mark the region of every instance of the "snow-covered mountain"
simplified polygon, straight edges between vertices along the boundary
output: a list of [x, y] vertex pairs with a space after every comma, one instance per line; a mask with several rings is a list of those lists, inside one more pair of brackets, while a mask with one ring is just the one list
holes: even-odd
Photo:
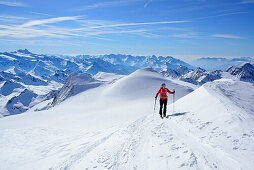
[[65, 73], [69, 74], [72, 72], [86, 72], [94, 75], [100, 72], [106, 72], [127, 75], [131, 73], [140, 68], [149, 67], [153, 67], [155, 70], [160, 71], [164, 69], [174, 69], [180, 66], [184, 66], [190, 68], [188, 69], [193, 69], [194, 67], [183, 61], [169, 56], [165, 57], [159, 56], [160, 57], [152, 56], [138, 56], [115, 54], [95, 56], [85, 55], [73, 56], [65, 57], [61, 56], [43, 55], [36, 54], [32, 53], [26, 49], [24, 50], [21, 49], [13, 52], [6, 52], [0, 53], [0, 71], [7, 71], [18, 74], [20, 72], [30, 73], [34, 75], [46, 78], [49, 75], [53, 76], [54, 74], [58, 75], [59, 70]]
[[159, 56], [159, 57], [152, 55], [154, 56], [139, 56], [125, 55], [117, 54], [119, 55], [112, 54], [108, 55], [94, 56], [89, 56], [85, 55], [77, 56], [78, 59], [84, 59], [99, 58], [114, 65], [127, 66], [135, 69], [147, 67], [151, 67], [155, 69], [156, 71], [160, 71], [164, 69], [174, 69], [180, 66], [184, 66], [189, 68], [190, 69], [196, 68], [187, 63], [181, 60], [174, 58], [170, 56], [165, 57]]
[[110, 62], [103, 60], [103, 58], [91, 58], [88, 60], [83, 60], [83, 62], [87, 62], [89, 66], [86, 68], [86, 72], [94, 75], [98, 73], [99, 72], [104, 72], [120, 74], [126, 75], [131, 73], [137, 69], [137, 68], [130, 66], [123, 65], [110, 63]]
[[187, 68], [189, 67], [181, 66], [176, 67], [178, 68], [172, 69], [166, 69], [161, 71], [161, 74], [167, 77], [175, 78], [179, 78], [183, 75], [189, 72], [191, 69]]
[[64, 85], [61, 89], [57, 95], [54, 99], [52, 103], [53, 106], [60, 103], [66, 99], [67, 98], [73, 96], [86, 90], [100, 86], [103, 83], [93, 78], [92, 77], [92, 76], [86, 73], [71, 73], [66, 81]]
[[[208, 72], [200, 68], [193, 70], [194, 67], [182, 61], [169, 56], [168, 57], [144, 56], [118, 55], [113, 54], [97, 56], [83, 55], [74, 57], [70, 56], [66, 57], [60, 56], [54, 56], [33, 54], [26, 49], [24, 50], [18, 50], [14, 52], [6, 53], [8, 52], [0, 53], [0, 68], [2, 71], [0, 74], [0, 82], [5, 82], [6, 84], [3, 83], [3, 88], [2, 93], [5, 97], [8, 92], [9, 96], [12, 92], [19, 91], [16, 95], [21, 93], [20, 89], [31, 91], [27, 86], [31, 85], [40, 87], [45, 85], [45, 89], [50, 84], [58, 84], [58, 88], [64, 84], [67, 78], [72, 72], [83, 73], [89, 73], [94, 75], [101, 72], [104, 72], [121, 75], [128, 75], [139, 68], [148, 67], [146, 66], [152, 67], [156, 70], [161, 72], [162, 75], [188, 82], [201, 85], [207, 82], [221, 78], [221, 71]], [[251, 74], [247, 77], [246, 73], [243, 79], [243, 76], [239, 79], [247, 81], [248, 79], [252, 79]], [[236, 72], [236, 67], [232, 67], [230, 72]], [[2, 104], [2, 109], [6, 112], [5, 105]], [[8, 115], [8, 113], [4, 113], [1, 111], [1, 115]], [[7, 84], [11, 82], [12, 86]], [[8, 86], [8, 90], [6, 91], [6, 86]], [[56, 89], [48, 88], [52, 90], [58, 90]], [[235, 75], [239, 73], [231, 73]], [[35, 96], [40, 94], [35, 93]], [[9, 97], [9, 100], [13, 97]]]
[[80, 71], [79, 69], [79, 65], [74, 62], [70, 59], [67, 59], [55, 56], [50, 56], [44, 55], [34, 54], [28, 51], [27, 49], [23, 50], [22, 51], [21, 49], [14, 52], [6, 52], [0, 53], [0, 71], [5, 71], [10, 70], [13, 74], [17, 74], [20, 72], [29, 73], [38, 76], [40, 76], [52, 74], [59, 70], [63, 70], [71, 72], [76, 72]]
[[226, 72], [228, 72], [232, 75], [236, 76], [238, 78], [243, 81], [252, 82], [254, 82], [254, 65], [250, 64], [251, 63], [247, 63], [245, 64], [238, 68], [238, 67], [233, 66], [229, 68]]
[[181, 66], [175, 69], [168, 69], [161, 71], [161, 74], [167, 77], [173, 78], [174, 79], [178, 79], [182, 81], [188, 82], [197, 85], [201, 85], [205, 83], [209, 82], [222, 78], [221, 73], [223, 72], [219, 70], [218, 70], [211, 72], [205, 70], [199, 67], [194, 70], [183, 66]]
[[[254, 166], [253, 158], [254, 154], [254, 116], [254, 108], [252, 102], [254, 98], [254, 84], [232, 79], [221, 79], [206, 83], [200, 87], [192, 88], [193, 84], [173, 80], [164, 76], [150, 68], [143, 68], [110, 83], [86, 90], [63, 101], [51, 109], [38, 112], [29, 111], [19, 115], [0, 118], [0, 147], [1, 153], [0, 160], [1, 168], [6, 169], [97, 169], [137, 169], [141, 170], [152, 169], [223, 169], [238, 169], [251, 170]], [[165, 82], [170, 90], [176, 89], [175, 97], [176, 101], [174, 105], [172, 103], [173, 95], [169, 95], [168, 102], [168, 119], [159, 119], [157, 101], [154, 114], [154, 97], [162, 82]], [[69, 81], [74, 83], [77, 79], [84, 83], [87, 76], [72, 75]], [[110, 76], [100, 73], [97, 77], [105, 78]], [[89, 77], [88, 84], [94, 80]]]
[[219, 79], [223, 78], [225, 74], [223, 73], [228, 73], [242, 81], [252, 82], [253, 84], [254, 80], [254, 67], [251, 63], [246, 63], [239, 67], [237, 67], [233, 66], [224, 71], [219, 70], [213, 71], [207, 71], [199, 67], [194, 70], [188, 68], [183, 66], [179, 67], [175, 69], [168, 69], [161, 71], [161, 74], [165, 76], [191, 83], [193, 84], [200, 85]]
[[48, 75], [43, 75], [42, 78], [47, 81], [53, 81], [61, 83], [64, 83], [68, 76], [69, 76], [70, 72], [71, 71], [65, 70], [58, 70], [53, 73]]
[[[128, 76], [121, 76], [113, 74], [107, 73], [103, 73], [101, 72], [92, 77], [92, 76], [86, 73], [73, 73], [70, 75], [58, 94], [54, 99], [52, 103], [53, 106], [62, 102], [68, 98], [84, 91], [92, 89], [102, 85], [112, 84], [112, 87], [107, 89], [102, 93], [106, 96], [115, 96], [115, 98], [128, 96], [128, 97], [132, 96], [132, 97], [137, 99], [141, 96], [152, 95], [143, 90], [147, 85], [140, 86], [136, 86], [136, 84], [143, 84], [154, 74], [155, 77], [160, 77], [161, 81], [167, 80], [159, 73], [154, 70], [150, 67], [140, 69], [136, 71]], [[133, 92], [129, 92], [131, 88]], [[190, 89], [186, 91], [192, 91]]]
[[32, 107], [46, 100], [50, 100], [49, 97], [53, 98], [56, 96], [56, 92], [63, 84], [70, 73], [74, 72], [79, 72], [79, 65], [69, 59], [65, 59], [60, 57], [54, 56], [50, 56], [34, 54], [30, 52], [27, 49], [23, 50], [21, 49], [13, 52], [9, 52], [0, 53], [0, 81], [1, 85], [0, 96], [1, 103], [0, 104], [0, 116], [4, 116], [17, 114], [22, 113], [26, 111]]
[[[40, 95], [46, 95], [46, 93], [39, 90], [38, 94], [38, 89], [43, 86], [44, 91], [48, 94], [55, 94], [54, 91], [59, 89], [64, 83], [67, 84], [66, 80], [71, 73], [86, 73], [94, 75], [101, 72], [122, 75], [127, 75], [140, 68], [148, 66], [152, 67], [159, 71], [166, 68], [171, 69], [179, 67], [188, 67], [193, 68], [190, 65], [180, 60], [170, 57], [143, 56], [117, 55], [112, 54], [110, 55], [92, 56], [88, 55], [76, 56], [63, 56], [34, 54], [26, 49], [24, 50], [21, 49], [13, 52], [0, 52], [0, 77], [1, 89], [0, 98], [5, 102], [1, 102], [0, 107], [0, 115], [11, 115], [21, 113], [44, 101], [38, 100], [35, 98], [44, 98]], [[23, 95], [28, 98], [26, 102], [19, 102]], [[50, 105], [50, 99], [48, 102], [44, 102], [48, 106]], [[48, 107], [41, 107], [35, 110], [40, 110]], [[55, 89], [51, 87], [57, 87]]]
[[[120, 75], [127, 75], [140, 68], [151, 67], [165, 76], [199, 85], [221, 78], [221, 71], [208, 72], [203, 69], [199, 68], [194, 69], [194, 67], [178, 59], [169, 56], [165, 57], [147, 56], [117, 55], [111, 54], [98, 56], [82, 55], [74, 57], [42, 55], [32, 53], [26, 49], [21, 51], [21, 49], [16, 51], [0, 53], [0, 73], [1, 93], [3, 102], [0, 105], [0, 115], [11, 115], [17, 113], [21, 113], [38, 104], [43, 101], [34, 98], [43, 98], [41, 95], [51, 94], [51, 89], [53, 95], [64, 83], [67, 84], [66, 80], [70, 74], [74, 72], [79, 73], [86, 73], [94, 75], [98, 74], [101, 72]], [[253, 72], [251, 66], [247, 64], [245, 67], [241, 68], [232, 67], [227, 71], [236, 76], [245, 81], [253, 81]], [[22, 104], [16, 99], [14, 100], [13, 97], [17, 97], [22, 94], [23, 91], [31, 95], [26, 95], [29, 99], [33, 104]], [[39, 91], [39, 93], [33, 89], [38, 89], [43, 86], [44, 92]], [[46, 105], [50, 105], [51, 100], [50, 99]], [[10, 104], [6, 104], [15, 101], [17, 103]], [[57, 90], [53, 88], [57, 86]], [[39, 103], [32, 102], [34, 100]], [[56, 96], [52, 95], [53, 99]]]
[[180, 81], [181, 80], [195, 84], [197, 84], [201, 85], [205, 83], [213, 81], [221, 78], [221, 71], [218, 71], [208, 72], [205, 70], [201, 68], [198, 68], [194, 70], [191, 70], [185, 74], [180, 77]]
[[21, 72], [18, 74], [14, 74], [2, 71], [0, 74], [0, 117], [22, 113], [26, 111], [30, 108], [39, 103], [54, 97], [57, 93], [57, 91], [62, 85], [62, 83], [52, 82], [45, 80], [40, 77], [32, 75], [29, 73], [25, 73]]

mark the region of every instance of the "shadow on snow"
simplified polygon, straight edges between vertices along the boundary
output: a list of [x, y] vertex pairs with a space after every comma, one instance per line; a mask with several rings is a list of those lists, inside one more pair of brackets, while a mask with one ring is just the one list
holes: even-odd
[[172, 117], [185, 115], [186, 114], [190, 112], [183, 112], [181, 113], [177, 113], [169, 115], [167, 115], [167, 118]]

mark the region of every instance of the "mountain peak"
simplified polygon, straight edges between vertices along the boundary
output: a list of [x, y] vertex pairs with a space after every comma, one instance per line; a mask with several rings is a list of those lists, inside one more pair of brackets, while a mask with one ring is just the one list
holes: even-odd
[[240, 79], [241, 80], [250, 82], [254, 82], [254, 67], [253, 65], [249, 63], [245, 63], [244, 65], [240, 67], [241, 68], [235, 67], [233, 66], [229, 68], [226, 72], [228, 72], [232, 75], [234, 75]]
[[253, 65], [249, 63], [245, 63], [242, 67], [244, 69], [254, 69], [254, 66]]
[[199, 67], [197, 68], [193, 71], [198, 72], [203, 72], [201, 73], [206, 72], [206, 70], [201, 68], [202, 67]]
[[16, 51], [22, 53], [26, 54], [30, 54], [32, 53], [28, 50], [26, 49], [22, 50], [24, 49], [20, 49]]

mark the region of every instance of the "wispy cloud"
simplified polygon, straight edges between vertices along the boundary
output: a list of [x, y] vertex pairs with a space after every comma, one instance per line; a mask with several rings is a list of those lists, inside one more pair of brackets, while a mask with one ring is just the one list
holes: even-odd
[[211, 18], [215, 18], [220, 17], [234, 15], [242, 14], [246, 14], [249, 12], [245, 12], [243, 11], [241, 12], [234, 12], [221, 14], [217, 15], [209, 16], [202, 17], [191, 19], [191, 21], [200, 20]]
[[27, 7], [28, 5], [24, 3], [11, 1], [0, 1], [0, 5], [3, 5], [17, 7]]
[[[140, 36], [153, 38], [158, 37], [172, 37], [185, 39], [196, 38], [207, 38], [211, 37], [233, 39], [244, 39], [244, 37], [234, 35], [224, 34], [202, 35], [196, 32], [186, 29], [180, 28], [171, 28], [165, 27], [171, 24], [180, 24], [188, 22], [193, 22], [188, 20], [164, 21], [148, 22], [144, 22], [126, 23], [110, 21], [100, 20], [87, 20], [79, 16], [73, 16], [55, 17], [46, 19], [36, 20], [32, 20], [25, 22], [27, 18], [23, 17], [7, 16], [0, 16], [0, 21], [2, 17], [17, 19], [23, 19], [23, 24], [9, 25], [0, 25], [0, 36], [4, 37], [8, 37], [24, 39], [24, 38], [45, 37], [61, 38], [76, 37], [80, 37], [107, 38], [106, 34], [107, 35], [112, 34], [132, 34]], [[67, 28], [65, 23], [60, 25], [55, 23], [61, 22], [65, 22], [70, 21], [74, 23], [79, 26], [72, 27], [70, 24]], [[165, 29], [169, 29], [171, 33], [166, 30], [163, 31], [163, 25]]]
[[[73, 16], [71, 17], [61, 17], [53, 18], [38, 20], [32, 20], [20, 25], [0, 25], [0, 36], [6, 37], [19, 38], [23, 38], [46, 37], [62, 38], [71, 37], [87, 37], [91, 36], [95, 38], [100, 35], [113, 34], [138, 34], [142, 36], [153, 36], [148, 33], [146, 29], [126, 28], [126, 26], [142, 25], [147, 24], [152, 24], [175, 23], [179, 22], [163, 22], [141, 23], [132, 23], [110, 24], [107, 23], [113, 23], [115, 22], [97, 21], [81, 20], [79, 16]], [[64, 27], [64, 24], [60, 26], [58, 24], [57, 26], [53, 23], [59, 22], [63, 22], [65, 21], [71, 21], [76, 24], [89, 23], [87, 27], [81, 28], [83, 27], [76, 28]], [[19, 18], [14, 18], [17, 19]]]
[[244, 37], [240, 36], [225, 34], [213, 34], [212, 37], [220, 38], [233, 39], [244, 39]]
[[[84, 27], [74, 29], [74, 31], [83, 32], [85, 31], [88, 35], [94, 35], [113, 34], [134, 34], [145, 37], [151, 37], [149, 38], [156, 37], [160, 37], [160, 35], [156, 33], [154, 33], [155, 30], [162, 31], [160, 28], [162, 27], [156, 25], [175, 24], [188, 22], [190, 21], [168, 21], [152, 22], [148, 22], [128, 23], [118, 23], [110, 21], [104, 22], [106, 21], [99, 21], [101, 20], [96, 21], [92, 20], [93, 21], [87, 20], [77, 20], [82, 23]], [[154, 27], [154, 29], [150, 29], [149, 25], [153, 25], [158, 27]]]
[[181, 38], [194, 38], [195, 36], [191, 34], [185, 33], [181, 34], [173, 34], [172, 37]]
[[7, 15], [0, 15], [0, 18], [13, 19], [21, 19], [22, 20], [27, 19], [29, 18], [17, 16]]
[[[23, 23], [25, 24], [8, 26], [6, 25], [0, 25], [0, 36], [19, 38], [45, 37], [63, 38], [70, 37], [92, 37], [96, 38], [97, 36], [101, 36], [109, 34], [134, 34], [145, 37], [157, 37], [161, 36], [153, 31], [157, 28], [151, 29], [147, 25], [177, 24], [184, 23], [190, 21], [168, 21], [152, 22], [130, 23], [120, 23], [109, 21], [91, 20], [83, 20], [78, 16], [74, 16], [72, 17], [61, 17], [53, 18], [38, 20], [34, 20]], [[57, 26], [53, 23], [59, 22], [63, 22], [65, 21], [72, 21], [76, 24], [82, 24], [77, 28], [64, 27], [64, 24], [60, 26]], [[138, 28], [137, 26], [143, 26]], [[159, 31], [160, 27], [157, 27]], [[104, 38], [103, 36], [98, 38]]]
[[93, 29], [100, 28], [115, 27], [133, 26], [146, 25], [150, 25], [165, 24], [171, 24], [180, 23], [191, 22], [189, 21], [181, 20], [179, 21], [166, 21], [154, 22], [150, 22], [134, 23], [124, 23], [109, 25], [104, 25], [89, 27]]
[[170, 37], [174, 37], [176, 38], [188, 40], [189, 39], [207, 39], [205, 40], [211, 39], [211, 37], [205, 33], [193, 31], [188, 30], [190, 31], [185, 31], [181, 33], [175, 33], [169, 36]]
[[147, 0], [144, 5], [144, 9], [145, 8], [153, 1], [151, 0]]
[[0, 39], [0, 44], [11, 43], [9, 44], [16, 45], [25, 45], [23, 44], [30, 45], [44, 46], [71, 46], [82, 46], [87, 45], [91, 46], [92, 45], [96, 45], [95, 43], [85, 42], [87, 41], [82, 41], [70, 42], [62, 40], [35, 40], [13, 39]]
[[222, 13], [229, 12], [232, 11], [230, 12], [234, 11], [233, 12], [238, 10], [242, 10], [245, 8], [241, 7], [237, 6], [239, 7], [229, 8], [228, 8], [217, 11], [217, 13]]
[[30, 13], [38, 15], [48, 16], [52, 16], [54, 15], [46, 14], [47, 13], [34, 12], [33, 11], [31, 12]]
[[193, 29], [186, 27], [179, 27], [165, 26], [161, 26], [157, 29], [164, 31], [180, 31], [187, 32], [185, 31], [190, 31]]
[[239, 4], [247, 4], [254, 3], [254, 0], [244, 0], [239, 2], [241, 3]]
[[122, 6], [127, 5], [131, 3], [142, 1], [144, 0], [117, 0], [113, 1], [101, 2], [88, 5], [82, 7], [74, 10], [77, 11], [82, 11], [98, 8], [110, 7], [117, 6]]
[[28, 27], [37, 25], [41, 25], [46, 24], [59, 22], [63, 21], [72, 20], [76, 20], [80, 17], [76, 16], [73, 16], [75, 17], [60, 17], [47, 19], [37, 20], [30, 21], [22, 25], [21, 27]]
[[16, 27], [10, 27], [10, 26], [6, 28], [5, 29], [0, 31], [0, 36], [8, 37], [19, 38], [29, 38], [45, 36], [50, 37], [60, 38], [64, 38], [64, 35], [58, 34], [51, 30], [43, 29], [28, 28]]
[[116, 34], [131, 33], [140, 33], [146, 31], [141, 29], [140, 29], [138, 30], [107, 30], [103, 31], [102, 29], [102, 31], [98, 31], [88, 32], [85, 34], [83, 35], [86, 36], [100, 35], [102, 34]]
[[24, 38], [41, 37], [45, 36], [48, 37], [63, 38], [67, 36], [79, 36], [79, 34], [76, 34], [70, 29], [58, 26], [59, 27], [50, 26], [45, 24], [50, 24], [58, 22], [72, 20], [76, 20], [80, 17], [76, 16], [73, 16], [75, 17], [61, 17], [46, 19], [38, 20], [34, 20], [23, 23], [25, 24], [17, 25], [13, 25], [9, 26], [5, 25], [0, 25], [0, 36], [10, 37], [19, 38]]
[[222, 14], [218, 15], [218, 17], [221, 16], [234, 15], [241, 14], [245, 14], [249, 12], [242, 11], [240, 12], [235, 12]]
[[10, 24], [11, 23], [20, 23], [25, 21], [23, 20], [27, 20], [30, 18], [16, 16], [8, 15], [0, 15], [0, 20], [2, 23], [5, 22]]
[[[129, 23], [112, 21], [100, 20], [88, 20], [81, 16], [65, 16], [63, 17], [53, 17], [45, 19], [35, 20], [27, 20], [27, 18], [22, 18], [22, 24], [17, 23], [9, 25], [0, 24], [0, 36], [5, 37], [19, 38], [21, 39], [39, 37], [52, 37], [57, 38], [80, 37], [107, 38], [107, 35], [112, 34], [134, 34], [139, 36], [148, 37], [161, 37], [160, 33], [164, 31], [160, 29], [162, 25], [168, 26], [170, 24], [180, 24], [185, 23], [191, 21], [184, 20], [166, 21], [144, 22], [135, 22]], [[9, 18], [12, 18], [16, 20], [21, 19], [17, 17], [13, 16]], [[66, 25], [66, 20], [76, 26], [73, 26], [70, 24]], [[59, 22], [64, 22], [60, 24], [55, 24]], [[1, 21], [1, 15], [0, 18]]]

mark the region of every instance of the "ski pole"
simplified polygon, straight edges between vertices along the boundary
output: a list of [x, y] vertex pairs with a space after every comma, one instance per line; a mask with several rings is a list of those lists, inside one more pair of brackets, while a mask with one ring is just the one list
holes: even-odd
[[[174, 115], [174, 110], [175, 110], [174, 106], [175, 98], [175, 93], [174, 92], [173, 96], [173, 113]], [[175, 90], [175, 89], [172, 90], [175, 92]]]
[[156, 105], [156, 99], [158, 98], [155, 98], [154, 110], [153, 115], [153, 119], [154, 121], [154, 117]]

